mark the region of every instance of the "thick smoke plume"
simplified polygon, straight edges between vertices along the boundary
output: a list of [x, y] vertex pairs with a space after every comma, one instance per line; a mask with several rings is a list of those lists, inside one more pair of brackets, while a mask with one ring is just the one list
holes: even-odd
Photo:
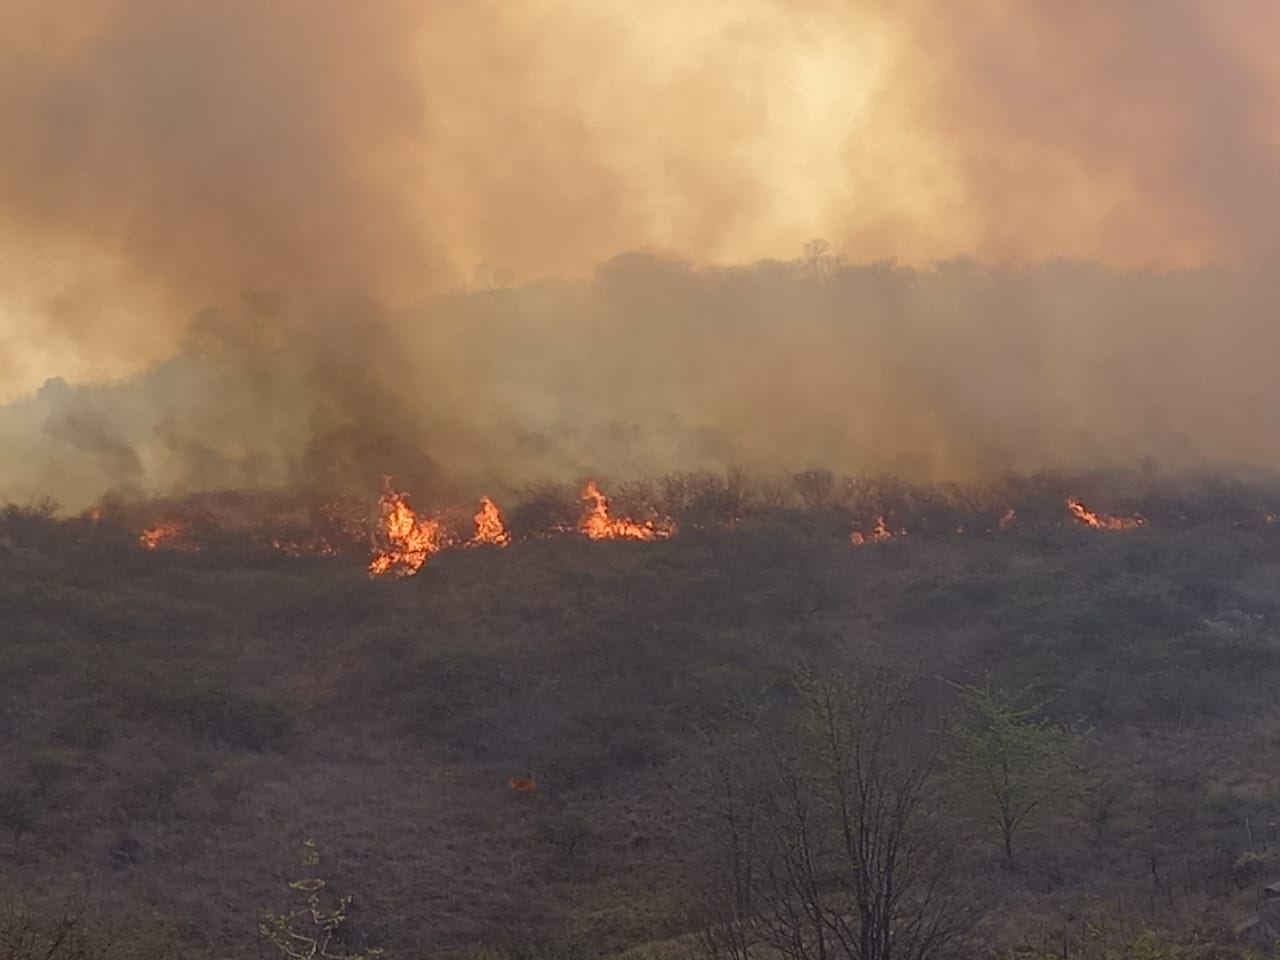
[[[225, 486], [368, 486], [385, 469], [440, 492], [563, 478], [586, 471], [640, 472], [707, 467], [893, 469], [916, 477], [969, 476], [1054, 464], [1084, 467], [1150, 455], [1178, 465], [1231, 459], [1276, 467], [1270, 358], [1275, 354], [1278, 81], [1266, 44], [1280, 17], [1262, 0], [1218, 5], [1182, 0], [1071, 4], [737, 0], [704, 4], [537, 0], [527, 2], [79, 0], [70, 5], [18, 0], [0, 11], [0, 368], [14, 403], [0, 414], [1, 494], [83, 504], [111, 489], [133, 494]], [[818, 234], [849, 260], [799, 251]]]

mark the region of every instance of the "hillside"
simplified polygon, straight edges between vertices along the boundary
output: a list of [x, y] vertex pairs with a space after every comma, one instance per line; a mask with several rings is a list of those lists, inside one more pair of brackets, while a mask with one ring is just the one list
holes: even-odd
[[[459, 956], [484, 948], [514, 957], [603, 956], [649, 945], [689, 942], [718, 843], [713, 772], [727, 745], [763, 714], [786, 717], [796, 709], [798, 675], [849, 676], [886, 669], [909, 678], [938, 715], [954, 712], [957, 684], [981, 682], [1030, 695], [1044, 720], [1079, 737], [1079, 789], [1029, 822], [1012, 863], [979, 821], [960, 817], [961, 867], [985, 904], [974, 942], [988, 954], [1071, 943], [1085, 951], [1093, 929], [1121, 942], [1151, 927], [1175, 941], [1229, 941], [1228, 927], [1251, 912], [1256, 881], [1280, 874], [1280, 792], [1270, 774], [1280, 759], [1280, 718], [1273, 704], [1280, 663], [1280, 524], [1238, 523], [1202, 490], [1184, 503], [1137, 502], [1152, 522], [1136, 530], [1096, 530], [1060, 517], [969, 535], [900, 536], [855, 547], [824, 505], [752, 509], [731, 526], [685, 523], [673, 539], [649, 543], [555, 537], [439, 554], [416, 577], [368, 579], [362, 557], [289, 557], [230, 539], [194, 552], [142, 549], [131, 530], [11, 508], [0, 563], [1, 821], [14, 835], [0, 850], [0, 883], [39, 917], [79, 902], [159, 945], [181, 944], [207, 956], [271, 956], [257, 931], [261, 915], [286, 908], [304, 840], [315, 839], [333, 889], [353, 894], [350, 948], [379, 944], [396, 957]], [[536, 791], [512, 791], [509, 779], [536, 779]]]

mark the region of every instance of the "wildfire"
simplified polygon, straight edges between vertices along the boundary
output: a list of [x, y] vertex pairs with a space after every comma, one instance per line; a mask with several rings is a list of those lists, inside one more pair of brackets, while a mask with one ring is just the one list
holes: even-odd
[[1144, 525], [1146, 519], [1140, 516], [1128, 517], [1118, 517], [1095, 513], [1084, 506], [1082, 502], [1075, 498], [1067, 498], [1066, 506], [1077, 520], [1094, 529], [1117, 530], [1133, 529]]
[[894, 534], [890, 530], [883, 516], [877, 516], [874, 526], [869, 534], [855, 529], [850, 535], [850, 542], [854, 545], [863, 545], [867, 543], [874, 543], [883, 542], [893, 538]]
[[379, 521], [373, 539], [373, 553], [367, 569], [372, 577], [390, 573], [399, 576], [411, 576], [421, 569], [432, 554], [437, 552], [443, 547], [440, 523], [432, 518], [418, 515], [407, 502], [406, 495], [392, 488], [390, 477], [384, 477], [385, 490], [379, 501]]
[[629, 519], [617, 519], [610, 516], [607, 497], [601, 492], [594, 481], [588, 481], [582, 493], [584, 508], [578, 526], [579, 531], [592, 540], [627, 539], [649, 541], [669, 538], [675, 531], [675, 523], [669, 520], [637, 522]]
[[490, 497], [482, 496], [479, 511], [474, 515], [475, 533], [468, 546], [486, 545], [507, 546], [512, 539], [503, 521], [497, 504]]
[[165, 546], [170, 547], [176, 546], [175, 542], [186, 530], [186, 525], [176, 520], [161, 520], [139, 534], [138, 540], [146, 549], [155, 550]]
[[[487, 546], [507, 547], [514, 541], [496, 501], [483, 495], [474, 513], [460, 506], [430, 516], [417, 513], [409, 504], [407, 494], [394, 489], [391, 476], [385, 476], [385, 488], [372, 519], [366, 503], [353, 498], [307, 504], [262, 494], [219, 494], [165, 508], [166, 517], [132, 527], [137, 544], [148, 550], [199, 551], [205, 535], [230, 535], [223, 543], [275, 548], [289, 557], [339, 557], [373, 540], [367, 567], [370, 576], [412, 576], [441, 550]], [[595, 481], [587, 481], [581, 493], [581, 512], [575, 525], [551, 521], [538, 536], [578, 533], [592, 540], [631, 539], [649, 542], [676, 535], [676, 522], [667, 516], [641, 520], [611, 516], [609, 500]], [[1075, 521], [1096, 530], [1130, 530], [1149, 525], [1142, 515], [1116, 516], [1090, 510], [1078, 497], [1067, 497], [1065, 507]], [[852, 529], [847, 538], [852, 545], [882, 543], [906, 536], [907, 527], [880, 513]], [[988, 533], [1003, 532], [1027, 522], [1009, 505], [1000, 510], [982, 510], [982, 528]], [[95, 506], [80, 516], [92, 523], [113, 523], [132, 511], [127, 506], [110, 508]], [[1259, 506], [1250, 518], [1229, 520], [1236, 527], [1280, 524], [1280, 513]], [[952, 527], [958, 537], [978, 528], [965, 521]], [[141, 515], [155, 517], [158, 511], [154, 504]], [[911, 530], [928, 531], [927, 520], [918, 527], [912, 522]], [[1034, 529], [1046, 521], [1033, 518], [1029, 522]], [[723, 521], [732, 528], [736, 518]], [[467, 531], [467, 515], [474, 527]]]

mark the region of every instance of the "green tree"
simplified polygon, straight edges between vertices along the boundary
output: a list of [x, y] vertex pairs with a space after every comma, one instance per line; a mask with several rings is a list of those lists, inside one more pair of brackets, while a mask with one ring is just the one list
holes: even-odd
[[984, 819], [998, 834], [1005, 857], [1011, 861], [1015, 856], [1015, 839], [1027, 822], [1055, 801], [1069, 795], [1074, 787], [1074, 771], [1071, 761], [1076, 739], [1067, 731], [1044, 722], [1037, 715], [1043, 704], [1025, 706], [1016, 698], [992, 687], [989, 679], [981, 685], [955, 685], [961, 696], [963, 712], [954, 762], [962, 780]]

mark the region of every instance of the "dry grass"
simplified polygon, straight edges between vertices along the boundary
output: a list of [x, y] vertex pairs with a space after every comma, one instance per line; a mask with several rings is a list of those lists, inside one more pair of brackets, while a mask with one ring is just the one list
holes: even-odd
[[[1280, 795], [1261, 773], [1280, 762], [1280, 723], [1272, 707], [1278, 660], [1272, 583], [1280, 582], [1280, 530], [1033, 531], [996, 538], [919, 538], [864, 548], [786, 519], [648, 544], [538, 541], [441, 557], [414, 580], [369, 583], [357, 562], [145, 554], [127, 545], [80, 546], [58, 542], [1, 555], [0, 718], [5, 776], [24, 785], [44, 776], [42, 818], [16, 845], [0, 845], [0, 884], [23, 887], [33, 903], [54, 903], [87, 885], [110, 908], [168, 916], [190, 942], [220, 951], [251, 949], [260, 913], [280, 906], [302, 840], [318, 840], [337, 888], [355, 893], [354, 931], [407, 957], [537, 946], [548, 955], [604, 955], [649, 946], [644, 956], [675, 956], [709, 838], [697, 788], [711, 742], [749, 703], [786, 711], [791, 672], [800, 664], [836, 671], [874, 665], [960, 680], [990, 672], [999, 683], [1037, 688], [1054, 719], [1091, 729], [1095, 772], [1120, 787], [1113, 816], [1096, 831], [1082, 805], [1069, 803], [1037, 827], [1017, 868], [1001, 866], [975, 832], [969, 863], [994, 900], [984, 929], [994, 945], [1015, 948], [1104, 914], [1185, 931], [1205, 913], [1229, 918], [1247, 902], [1229, 867], [1249, 847], [1268, 855], [1279, 841]], [[1236, 609], [1265, 617], [1238, 636], [1206, 636], [1200, 621]], [[535, 776], [539, 792], [513, 795], [508, 777]]]

